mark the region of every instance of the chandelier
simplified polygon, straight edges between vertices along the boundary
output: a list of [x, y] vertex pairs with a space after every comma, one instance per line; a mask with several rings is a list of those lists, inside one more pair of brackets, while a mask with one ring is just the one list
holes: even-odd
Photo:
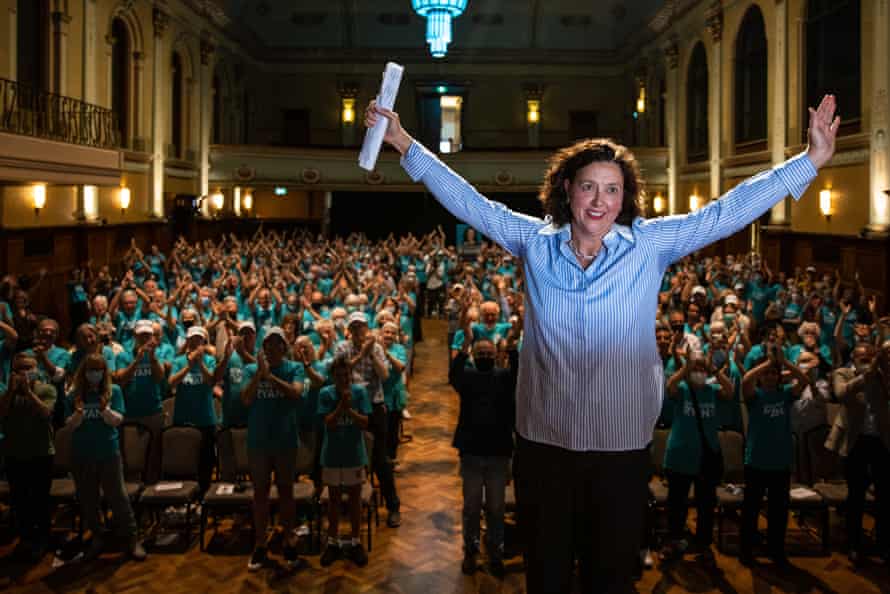
[[436, 58], [443, 58], [447, 51], [447, 47], [452, 39], [452, 32], [451, 23], [452, 19], [462, 14], [466, 8], [468, 0], [412, 0], [412, 7], [416, 13], [427, 20], [426, 40], [429, 44], [432, 56]]

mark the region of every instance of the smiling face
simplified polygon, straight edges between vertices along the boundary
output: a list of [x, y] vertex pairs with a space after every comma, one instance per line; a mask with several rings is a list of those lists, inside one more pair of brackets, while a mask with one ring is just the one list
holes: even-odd
[[569, 204], [572, 217], [572, 231], [586, 239], [600, 238], [607, 233], [620, 213], [622, 208], [624, 193], [624, 183], [621, 169], [617, 164], [607, 161], [596, 161], [580, 169], [571, 181], [565, 180], [565, 191], [569, 198]]

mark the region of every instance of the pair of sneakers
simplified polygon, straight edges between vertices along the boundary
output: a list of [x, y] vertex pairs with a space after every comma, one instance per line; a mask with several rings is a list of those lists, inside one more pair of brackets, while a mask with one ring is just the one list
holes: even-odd
[[361, 543], [356, 538], [347, 543], [341, 543], [333, 539], [328, 538], [328, 542], [322, 555], [320, 562], [323, 567], [328, 567], [337, 560], [342, 559], [350, 560], [359, 567], [363, 567], [367, 565], [368, 561], [368, 556]]
[[[462, 572], [466, 575], [472, 575], [478, 570], [478, 554], [475, 552], [466, 552], [462, 564]], [[505, 567], [502, 559], [498, 557], [494, 557], [489, 560], [488, 566], [490, 574], [498, 579], [502, 579], [505, 575]]]
[[[283, 548], [283, 556], [288, 569], [296, 569], [302, 566], [304, 562], [299, 558], [297, 547], [298, 541], [296, 536], [285, 537], [285, 542]], [[248, 570], [252, 572], [257, 571], [269, 564], [268, 551], [265, 546], [257, 546], [254, 550], [248, 563]]]

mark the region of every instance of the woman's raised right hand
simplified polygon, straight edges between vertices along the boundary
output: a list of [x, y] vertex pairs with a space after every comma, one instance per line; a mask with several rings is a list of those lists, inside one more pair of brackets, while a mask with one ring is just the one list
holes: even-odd
[[398, 150], [401, 154], [405, 154], [410, 146], [412, 139], [407, 133], [401, 125], [399, 115], [395, 112], [382, 107], [377, 104], [376, 100], [372, 100], [369, 104], [365, 111], [365, 126], [369, 128], [373, 127], [377, 122], [379, 117], [385, 117], [388, 121], [386, 131], [384, 135], [384, 141]]

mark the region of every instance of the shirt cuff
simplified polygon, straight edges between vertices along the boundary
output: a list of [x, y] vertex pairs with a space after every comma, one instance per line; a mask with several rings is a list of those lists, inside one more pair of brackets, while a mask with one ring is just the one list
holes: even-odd
[[774, 169], [779, 178], [796, 201], [799, 200], [809, 185], [815, 178], [817, 174], [817, 170], [805, 152], [803, 152], [785, 162]]
[[433, 164], [437, 158], [417, 141], [413, 140], [408, 150], [402, 157], [400, 161], [401, 165], [412, 180], [416, 182], [420, 180]]

